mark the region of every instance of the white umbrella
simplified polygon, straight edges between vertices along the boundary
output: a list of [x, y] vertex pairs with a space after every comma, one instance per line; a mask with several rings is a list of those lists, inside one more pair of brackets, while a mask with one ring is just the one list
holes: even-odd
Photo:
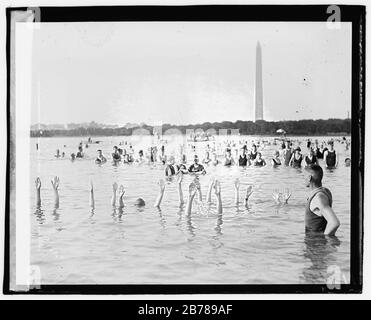
[[285, 134], [286, 132], [286, 131], [282, 129], [279, 129], [275, 132]]

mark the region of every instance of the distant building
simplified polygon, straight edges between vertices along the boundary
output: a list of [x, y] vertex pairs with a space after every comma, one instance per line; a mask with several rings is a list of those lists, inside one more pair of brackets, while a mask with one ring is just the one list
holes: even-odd
[[258, 41], [256, 49], [256, 68], [255, 89], [255, 104], [254, 121], [261, 120], [263, 120], [263, 92], [262, 71], [262, 51], [260, 43]]

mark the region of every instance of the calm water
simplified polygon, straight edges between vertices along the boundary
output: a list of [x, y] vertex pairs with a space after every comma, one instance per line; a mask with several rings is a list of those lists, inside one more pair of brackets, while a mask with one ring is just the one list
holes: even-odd
[[[186, 283], [261, 284], [284, 283], [298, 284], [309, 283], [325, 283], [328, 277], [328, 267], [339, 267], [349, 281], [350, 255], [350, 168], [344, 166], [344, 158], [350, 154], [342, 144], [335, 143], [335, 148], [340, 155], [339, 168], [331, 172], [326, 170], [323, 183], [332, 190], [334, 201], [333, 207], [341, 222], [336, 238], [306, 238], [304, 231], [304, 208], [309, 189], [305, 187], [305, 170], [283, 167], [245, 168], [207, 167], [207, 175], [200, 178], [204, 198], [211, 175], [221, 180], [223, 207], [223, 215], [216, 214], [215, 205], [194, 204], [192, 216], [188, 217], [179, 206], [175, 183], [167, 183], [161, 210], [152, 207], [158, 192], [157, 180], [164, 177], [164, 166], [134, 165], [123, 165], [113, 166], [109, 161], [101, 167], [93, 163], [98, 146], [109, 157], [113, 146], [123, 139], [119, 137], [103, 137], [99, 145], [91, 145], [85, 150], [87, 158], [71, 162], [68, 158], [69, 153], [76, 152], [80, 138], [53, 138], [31, 139], [31, 209], [32, 218], [31, 263], [40, 267], [42, 284], [67, 284]], [[246, 209], [242, 204], [238, 208], [234, 203], [234, 191], [233, 182], [236, 177], [240, 178], [242, 184], [253, 184], [255, 190], [250, 199], [250, 208]], [[124, 210], [113, 209], [110, 204], [113, 181], [126, 187]], [[290, 188], [292, 195], [288, 205], [278, 206], [273, 202], [272, 191], [278, 188]], [[60, 209], [53, 209], [53, 195], [50, 180], [55, 175], [60, 176]], [[38, 175], [42, 181], [42, 210], [36, 210], [34, 180]], [[95, 196], [95, 211], [89, 207], [89, 179], [94, 182]], [[132, 137], [136, 152], [143, 146], [149, 146], [150, 140]], [[141, 211], [132, 205], [137, 197], [144, 197], [147, 206]], [[278, 146], [268, 145], [261, 151], [266, 160]], [[66, 152], [67, 159], [54, 159], [57, 147]], [[178, 141], [169, 141], [167, 148], [169, 155], [177, 148]], [[183, 190], [185, 199], [191, 178], [184, 177]], [[241, 185], [240, 198], [244, 197], [246, 185]], [[251, 137], [239, 138], [248, 140], [257, 139]], [[306, 149], [303, 137], [301, 147]], [[39, 142], [39, 152], [34, 146]], [[200, 149], [205, 144], [197, 143]]]

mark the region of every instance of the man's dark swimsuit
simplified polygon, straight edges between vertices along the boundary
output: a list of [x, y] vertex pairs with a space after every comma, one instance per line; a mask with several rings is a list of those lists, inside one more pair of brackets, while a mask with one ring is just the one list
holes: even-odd
[[232, 158], [226, 158], [225, 165], [226, 166], [231, 166], [232, 164]]
[[334, 149], [333, 151], [327, 150], [326, 165], [330, 168], [334, 168], [336, 165], [336, 153]]
[[324, 232], [326, 228], [327, 224], [327, 220], [322, 216], [319, 216], [314, 213], [310, 210], [310, 205], [313, 198], [320, 192], [324, 194], [328, 197], [330, 207], [332, 207], [332, 195], [329, 189], [322, 187], [321, 187], [312, 191], [312, 192], [307, 201], [305, 209], [305, 231], [308, 232]]
[[204, 167], [200, 164], [199, 163], [196, 169], [195, 164], [193, 164], [189, 167], [188, 171], [192, 173], [200, 172], [204, 171]]
[[323, 159], [323, 155], [318, 147], [314, 149], [314, 155], [319, 159]]
[[247, 166], [247, 155], [245, 154], [243, 158], [240, 154], [239, 159], [239, 166]]
[[117, 161], [121, 160], [121, 158], [119, 154], [115, 153], [113, 153], [112, 156], [113, 160]]
[[97, 157], [95, 161], [95, 163], [99, 164], [102, 163], [106, 162], [107, 161], [106, 158], [102, 157], [101, 158]]
[[316, 156], [313, 155], [311, 160], [307, 155], [305, 158], [306, 165], [309, 166], [313, 164], [316, 164], [317, 160]]
[[256, 160], [254, 164], [254, 166], [258, 166], [259, 167], [264, 166], [265, 163], [263, 159], [259, 159], [261, 160]]
[[287, 149], [285, 153], [285, 157], [284, 162], [286, 166], [288, 166], [291, 158], [292, 156], [292, 151], [291, 149]]
[[299, 168], [301, 167], [301, 163], [303, 159], [302, 155], [300, 155], [299, 159], [296, 159], [295, 155], [292, 162], [292, 167], [295, 168]]

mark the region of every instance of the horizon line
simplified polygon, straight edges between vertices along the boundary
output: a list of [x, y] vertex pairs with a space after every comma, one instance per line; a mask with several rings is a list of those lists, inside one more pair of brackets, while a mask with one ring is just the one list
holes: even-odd
[[129, 121], [124, 124], [101, 123], [94, 120], [83, 122], [56, 123], [44, 123], [40, 122], [31, 124], [31, 126], [40, 125], [56, 125], [65, 126], [70, 124], [74, 124], [74, 125], [95, 123], [100, 125], [115, 126], [123, 127], [128, 124], [143, 126], [143, 125], [150, 126], [170, 125], [173, 126], [189, 126], [202, 125], [208, 123], [212, 124], [215, 123], [232, 122], [230, 123], [243, 122], [252, 122], [254, 123], [263, 121], [266, 122], [276, 122], [305, 121], [312, 120], [310, 121], [331, 120], [351, 120], [351, 117], [339, 118], [319, 118], [315, 119], [311, 118], [295, 119], [273, 120], [267, 120], [263, 119], [259, 120], [243, 120], [239, 119], [237, 120], [209, 121], [198, 123], [177, 124], [164, 122], [165, 123], [150, 124], [143, 122], [138, 123], [136, 122], [129, 122]]

